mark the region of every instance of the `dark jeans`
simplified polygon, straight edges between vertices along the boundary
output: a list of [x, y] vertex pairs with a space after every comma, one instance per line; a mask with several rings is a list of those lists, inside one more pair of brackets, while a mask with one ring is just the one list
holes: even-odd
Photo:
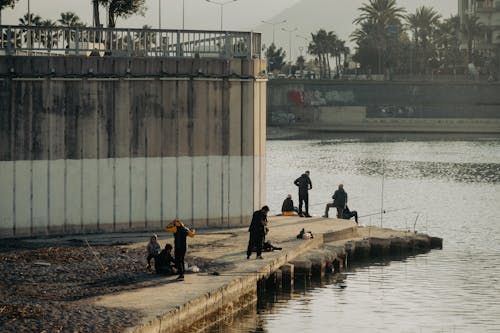
[[154, 257], [156, 263], [156, 258], [157, 254], [154, 254], [150, 253], [149, 255], [148, 253], [147, 260], [148, 266], [150, 266], [150, 262], [152, 258], [153, 259]]
[[337, 207], [337, 218], [339, 219], [343, 219], [343, 213], [344, 209], [343, 207], [341, 208]]
[[357, 211], [351, 211], [348, 213], [344, 212], [343, 215], [344, 219], [349, 219], [353, 217], [355, 218], [355, 222], [358, 223], [358, 216]]
[[186, 253], [186, 249], [185, 248], [181, 248], [179, 249], [175, 248], [174, 253], [175, 264], [178, 272], [179, 274], [179, 276], [183, 276], [185, 271], [185, 267], [184, 258]]
[[299, 193], [299, 203], [298, 212], [299, 214], [303, 212], [302, 207], [303, 202], [305, 205], [305, 214], [308, 215], [309, 215], [308, 209], [309, 205], [308, 197], [308, 193], [307, 192], [305, 193]]
[[251, 257], [250, 256], [255, 248], [258, 256], [261, 256], [263, 245], [264, 237], [265, 236], [259, 233], [254, 233], [250, 232], [250, 236], [247, 251], [247, 257]]

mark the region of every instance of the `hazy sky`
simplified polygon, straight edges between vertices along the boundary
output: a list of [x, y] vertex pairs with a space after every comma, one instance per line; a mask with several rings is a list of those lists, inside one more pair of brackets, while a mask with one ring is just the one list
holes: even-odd
[[[283, 28], [298, 30], [292, 34], [292, 54], [295, 58], [299, 52], [299, 47], [306, 48], [307, 41], [295, 35], [307, 36], [321, 28], [336, 31], [341, 38], [348, 40], [350, 34], [355, 28], [351, 23], [357, 15], [357, 9], [367, 0], [239, 0], [224, 6], [224, 30], [258, 31], [263, 33], [263, 41], [267, 46], [272, 40], [272, 25], [261, 24], [262, 20], [277, 22], [287, 19], [287, 23], [276, 27], [276, 43], [288, 51], [290, 34], [281, 30]], [[141, 27], [146, 24], [158, 28], [158, 6], [160, 1], [162, 5], [162, 28], [177, 29], [182, 28], [182, 5], [185, 4], [185, 29], [205, 29], [218, 30], [220, 26], [220, 6], [208, 2], [204, 0], [146, 0], [147, 11], [145, 16], [132, 16], [126, 20], [119, 19], [117, 25], [121, 27]], [[75, 11], [81, 19], [90, 25], [92, 20], [92, 11], [91, 0], [31, 0], [31, 11], [45, 18], [57, 19], [60, 13], [66, 11]], [[435, 7], [445, 18], [457, 13], [458, 0], [398, 0], [398, 5], [412, 12], [418, 7], [423, 5]], [[18, 18], [27, 12], [28, 0], [19, 0], [15, 9], [7, 9], [2, 12], [2, 24], [18, 24]], [[101, 21], [105, 21], [105, 12], [101, 9]]]

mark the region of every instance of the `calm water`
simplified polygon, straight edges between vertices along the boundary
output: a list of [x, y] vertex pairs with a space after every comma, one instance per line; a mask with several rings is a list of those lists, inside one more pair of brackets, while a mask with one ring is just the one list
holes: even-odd
[[343, 183], [349, 195], [349, 206], [363, 215], [379, 212], [382, 206], [388, 212], [383, 215], [373, 215], [360, 219], [361, 224], [382, 226], [397, 229], [413, 229], [444, 238], [444, 249], [398, 261], [375, 262], [370, 265], [352, 267], [344, 274], [307, 286], [297, 286], [293, 294], [269, 295], [260, 302], [258, 308], [248, 312], [231, 322], [211, 332], [438, 332], [500, 332], [500, 137], [470, 138], [437, 137], [430, 139], [415, 137], [350, 137], [346, 136], [290, 141], [269, 141], [267, 148], [268, 203], [276, 212], [287, 193], [297, 196], [296, 189], [292, 183], [304, 170], [310, 170], [314, 189], [310, 192], [311, 211], [313, 215], [322, 215], [325, 202], [329, 200], [338, 183]]

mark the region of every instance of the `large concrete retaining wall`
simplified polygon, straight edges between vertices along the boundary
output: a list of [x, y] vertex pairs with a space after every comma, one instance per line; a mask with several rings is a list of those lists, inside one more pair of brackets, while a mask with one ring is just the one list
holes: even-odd
[[266, 64], [259, 60], [243, 60], [142, 58], [72, 57], [0, 57], [0, 237], [10, 237], [65, 233], [158, 229], [174, 218], [179, 218], [194, 228], [246, 225], [253, 210], [265, 202], [266, 81], [257, 79]]
[[443, 132], [479, 132], [500, 133], [500, 84], [496, 83], [419, 82], [363, 82], [300, 80], [271, 80], [268, 84], [268, 106], [269, 124], [274, 125], [298, 126], [319, 130], [358, 131]]

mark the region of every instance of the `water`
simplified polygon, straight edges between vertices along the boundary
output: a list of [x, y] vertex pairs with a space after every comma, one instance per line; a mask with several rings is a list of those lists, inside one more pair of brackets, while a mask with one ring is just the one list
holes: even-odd
[[250, 310], [230, 323], [213, 329], [212, 332], [409, 332], [500, 332], [500, 138], [408, 137], [394, 135], [389, 137], [335, 137], [290, 141], [269, 141], [267, 147], [268, 203], [276, 213], [288, 192], [297, 198], [297, 190], [291, 182], [306, 170], [310, 170], [313, 188], [310, 193], [311, 211], [313, 215], [322, 215], [325, 202], [329, 200], [338, 183], [343, 183], [349, 195], [349, 207], [364, 215], [380, 212], [382, 206], [388, 213], [361, 218], [360, 223], [404, 230], [413, 229], [444, 238], [444, 249], [396, 261], [374, 262], [369, 265], [351, 267], [349, 271], [332, 279], [307, 286], [300, 286], [291, 294], [269, 295], [260, 301], [257, 309]]

